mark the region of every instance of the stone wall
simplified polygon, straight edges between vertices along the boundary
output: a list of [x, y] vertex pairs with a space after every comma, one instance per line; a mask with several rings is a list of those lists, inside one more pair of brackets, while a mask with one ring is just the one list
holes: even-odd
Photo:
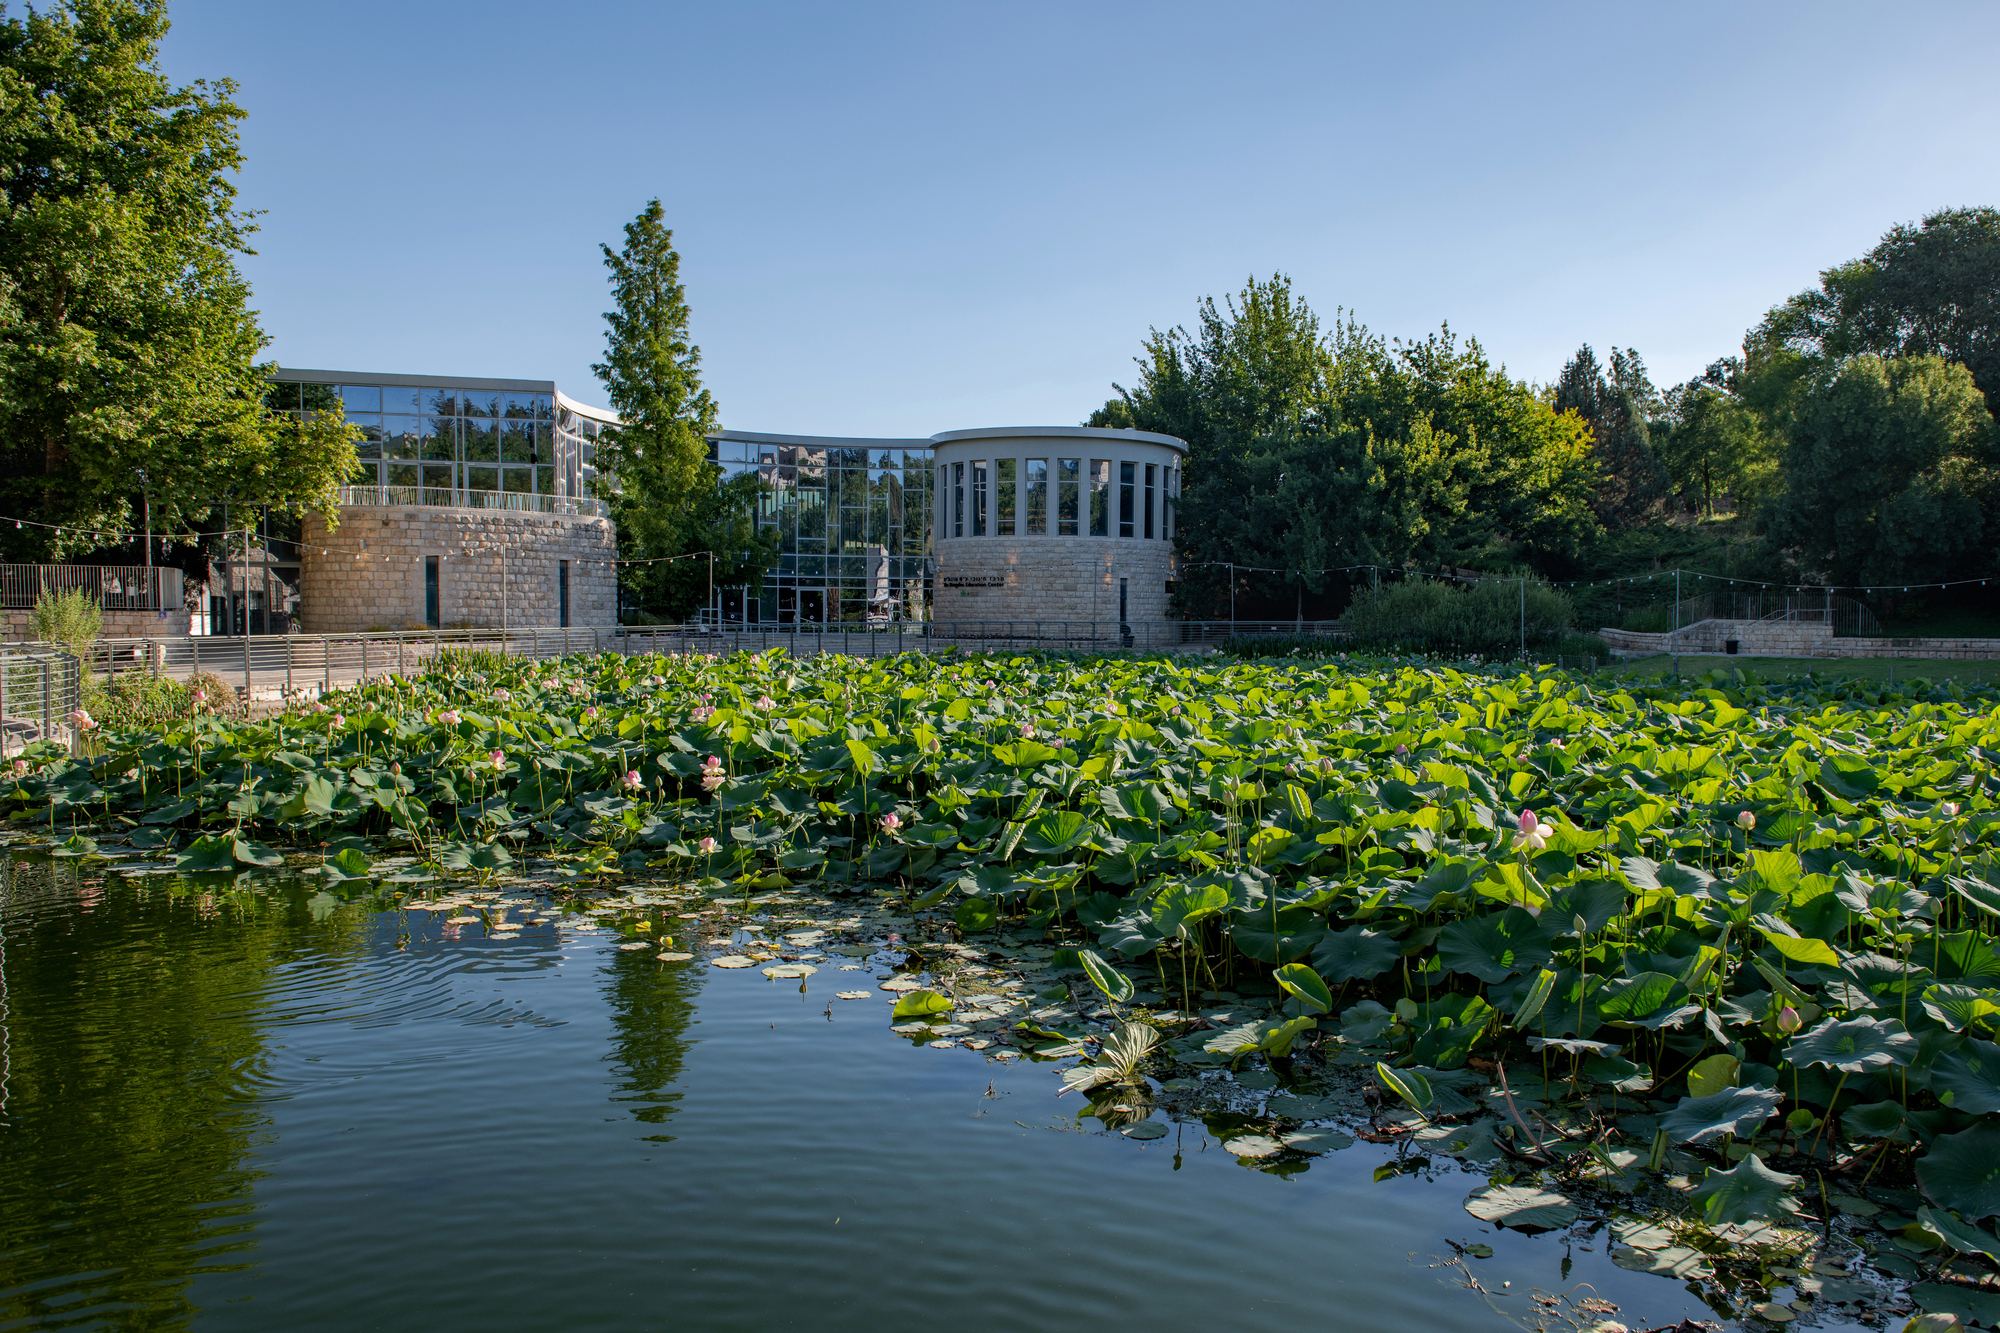
[[1609, 629], [1598, 631], [1615, 656], [1676, 653], [1689, 655], [1726, 654], [1728, 640], [1737, 641], [1737, 655], [1750, 657], [1899, 658], [1925, 660], [1964, 660], [2000, 658], [2000, 640], [1963, 638], [1902, 638], [1887, 636], [1834, 637], [1830, 626], [1822, 623], [1775, 621], [1703, 620], [1674, 632], [1646, 633]]
[[341, 633], [373, 629], [401, 630], [426, 628], [426, 557], [438, 558], [440, 625], [483, 627], [554, 627], [559, 624], [559, 561], [569, 561], [569, 624], [575, 628], [617, 624], [615, 533], [609, 519], [435, 506], [343, 508], [338, 528], [329, 533], [317, 514], [306, 516], [301, 582], [303, 631], [309, 633]]
[[[186, 609], [170, 609], [164, 619], [157, 611], [106, 610], [102, 612], [101, 637], [111, 639], [136, 639], [186, 636], [189, 631], [190, 615]], [[4, 613], [6, 618], [5, 637], [10, 642], [25, 641], [32, 637], [32, 610], [11, 610]]]
[[1119, 579], [1126, 580], [1126, 622], [1154, 622], [1168, 620], [1166, 584], [1171, 577], [1171, 543], [1159, 540], [1083, 537], [977, 538], [937, 540], [937, 567], [932, 617], [938, 621], [1042, 621], [1099, 622], [1103, 638], [1117, 637]]

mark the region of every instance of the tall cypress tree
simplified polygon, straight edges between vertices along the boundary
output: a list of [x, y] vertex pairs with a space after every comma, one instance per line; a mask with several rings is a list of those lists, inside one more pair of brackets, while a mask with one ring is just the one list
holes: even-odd
[[1651, 446], [1648, 414], [1663, 410], [1636, 350], [1612, 348], [1610, 378], [1605, 375], [1588, 343], [1565, 366], [1555, 386], [1553, 404], [1557, 411], [1573, 411], [1590, 425], [1600, 474], [1593, 510], [1604, 527], [1615, 530], [1647, 522], [1662, 515], [1671, 495], [1671, 482]]
[[654, 198], [626, 228], [622, 250], [601, 246], [616, 308], [605, 315], [608, 327], [605, 360], [593, 366], [622, 424], [600, 441], [597, 463], [617, 527], [621, 558], [658, 563], [627, 565], [622, 582], [628, 603], [676, 618], [705, 602], [711, 565], [707, 559], [669, 561], [669, 557], [713, 552], [714, 586], [758, 585], [776, 550], [776, 530], [760, 530], [756, 521], [758, 478], [744, 474], [723, 485], [719, 466], [710, 461], [707, 437], [718, 429], [718, 407], [700, 381], [700, 350], [690, 339], [691, 313], [679, 272], [679, 258], [659, 200]]

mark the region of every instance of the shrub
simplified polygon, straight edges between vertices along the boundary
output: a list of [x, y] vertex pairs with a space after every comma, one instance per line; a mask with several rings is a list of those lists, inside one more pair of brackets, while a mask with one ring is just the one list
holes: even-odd
[[201, 673], [182, 680], [133, 670], [86, 686], [85, 706], [102, 725], [158, 730], [171, 723], [191, 719], [198, 710], [196, 691], [206, 696], [200, 705], [223, 717], [246, 718], [248, 707], [239, 702], [235, 688], [212, 674]]
[[1273, 657], [1314, 658], [1331, 657], [1345, 650], [1349, 646], [1346, 639], [1320, 635], [1287, 633], [1263, 635], [1243, 634], [1234, 635], [1216, 644], [1217, 651], [1224, 655], [1242, 659]]
[[[1411, 580], [1360, 592], [1341, 621], [1357, 646], [1376, 648], [1414, 647], [1436, 652], [1510, 656], [1519, 651], [1523, 635], [1523, 589], [1518, 582], [1494, 580], [1464, 586], [1427, 580]], [[1530, 581], [1525, 588], [1525, 637], [1529, 647], [1543, 647], [1560, 639], [1575, 623], [1570, 597], [1546, 584]]]
[[45, 590], [40, 594], [32, 613], [32, 633], [36, 640], [58, 645], [84, 663], [87, 672], [94, 645], [102, 629], [102, 614], [96, 595], [81, 589], [63, 591]]

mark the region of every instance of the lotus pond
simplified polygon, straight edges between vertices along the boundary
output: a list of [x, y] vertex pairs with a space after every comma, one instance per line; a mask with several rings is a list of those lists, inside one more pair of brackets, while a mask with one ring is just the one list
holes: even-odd
[[0, 783], [14, 846], [4, 898], [6, 1224], [0, 1326], [846, 1327], [938, 1314], [993, 1328], [1203, 1320], [1274, 1329], [1335, 1308], [1353, 1327], [1670, 1325], [1685, 1318], [1882, 1326], [1920, 1309], [1991, 1323], [2000, 1312], [2000, 1068], [1993, 692], [1953, 685], [1751, 685], [1731, 676], [1643, 684], [1429, 666], [995, 657], [800, 662], [777, 656], [462, 662], [455, 673], [367, 684], [310, 713], [91, 736], [88, 758], [32, 748]]

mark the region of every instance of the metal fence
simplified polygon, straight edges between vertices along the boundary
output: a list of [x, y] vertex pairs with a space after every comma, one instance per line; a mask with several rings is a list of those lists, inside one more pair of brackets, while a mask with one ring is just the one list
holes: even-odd
[[590, 517], [606, 517], [609, 511], [605, 502], [592, 498], [419, 486], [373, 486], [351, 485], [340, 487], [338, 503], [342, 506], [445, 506]]
[[69, 723], [70, 715], [81, 706], [82, 674], [80, 660], [64, 652], [46, 647], [9, 647], [0, 648], [0, 755], [17, 756], [26, 746], [40, 739], [54, 739], [69, 743], [73, 733]]
[[7, 609], [32, 609], [44, 593], [82, 590], [91, 594], [103, 610], [145, 611], [180, 610], [183, 604], [183, 573], [178, 567], [112, 566], [63, 564], [0, 564], [0, 607]]
[[1802, 589], [1779, 592], [1722, 590], [1684, 598], [1679, 602], [1677, 624], [1684, 627], [1706, 619], [1828, 624], [1836, 637], [1859, 637], [1880, 635], [1881, 628], [1874, 614], [1863, 602], [1825, 590]]

